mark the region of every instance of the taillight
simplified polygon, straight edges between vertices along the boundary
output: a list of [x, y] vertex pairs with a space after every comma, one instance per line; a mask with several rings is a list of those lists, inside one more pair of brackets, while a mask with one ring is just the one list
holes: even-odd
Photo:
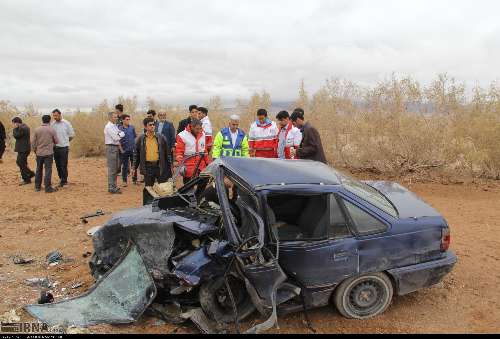
[[442, 229], [441, 246], [441, 252], [445, 252], [448, 251], [450, 245], [451, 239], [450, 231], [449, 228], [444, 228]]

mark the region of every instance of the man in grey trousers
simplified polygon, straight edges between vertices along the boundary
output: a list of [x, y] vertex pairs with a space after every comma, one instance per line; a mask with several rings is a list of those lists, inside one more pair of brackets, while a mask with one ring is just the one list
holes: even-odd
[[43, 173], [45, 168], [45, 174], [44, 181], [46, 193], [52, 193], [56, 191], [51, 184], [52, 168], [54, 153], [54, 146], [59, 142], [56, 131], [50, 125], [51, 115], [42, 115], [42, 126], [35, 129], [32, 139], [32, 149], [36, 155], [37, 166], [35, 178], [35, 191], [39, 192], [41, 188]]
[[118, 119], [118, 115], [114, 112], [110, 112], [108, 115], [109, 122], [107, 124], [104, 129], [105, 142], [106, 146], [106, 152], [108, 172], [108, 192], [115, 194], [121, 194], [120, 190], [117, 186], [117, 176], [120, 170], [120, 140], [125, 136], [124, 132], [119, 129], [117, 123]]

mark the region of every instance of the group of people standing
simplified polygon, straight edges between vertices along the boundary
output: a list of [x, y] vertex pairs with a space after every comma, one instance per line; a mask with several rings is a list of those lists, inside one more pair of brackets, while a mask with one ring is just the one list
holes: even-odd
[[[32, 183], [32, 179], [35, 178], [35, 191], [41, 191], [43, 178], [44, 189], [46, 193], [52, 193], [68, 184], [68, 159], [70, 142], [75, 136], [74, 130], [70, 122], [62, 118], [61, 112], [57, 109], [52, 111], [52, 115], [42, 115], [42, 125], [35, 129], [32, 136], [30, 129], [22, 120], [19, 116], [12, 119], [13, 131], [13, 136], [15, 140], [15, 146], [14, 151], [18, 153], [16, 162], [20, 170], [22, 180], [20, 185], [27, 185]], [[5, 150], [5, 143], [6, 135], [4, 126], [0, 123], [0, 162]], [[52, 175], [52, 167], [55, 160], [58, 175], [60, 180], [58, 187], [54, 188], [51, 181]], [[36, 156], [36, 173], [29, 168], [28, 162], [28, 158], [32, 150]]]
[[248, 135], [239, 127], [241, 118], [237, 115], [230, 115], [228, 126], [223, 128], [214, 136], [212, 125], [208, 116], [208, 109], [194, 105], [189, 106], [189, 116], [180, 121], [176, 132], [172, 122], [167, 121], [165, 112], [148, 111], [147, 116], [143, 121], [144, 131], [139, 137], [135, 133], [135, 128], [130, 125], [130, 116], [123, 113], [123, 105], [117, 105], [114, 112], [109, 112], [109, 121], [104, 130], [108, 168], [108, 192], [115, 194], [121, 193], [117, 183], [118, 173], [122, 174], [123, 187], [127, 185], [127, 178], [131, 173], [133, 182], [137, 182], [137, 169], [144, 177], [145, 186], [152, 186], [155, 182], [163, 183], [173, 176], [174, 168], [176, 165], [185, 183], [198, 175], [214, 159], [221, 157], [256, 157], [290, 159], [307, 159], [326, 162], [319, 132], [309, 123], [305, 121], [303, 108], [296, 108], [291, 115], [286, 111], [279, 112], [276, 116], [276, 122], [269, 119], [267, 110], [261, 108], [257, 112], [257, 120], [251, 124]]
[[208, 109], [191, 105], [189, 118], [180, 121], [177, 133], [172, 123], [166, 120], [166, 113], [162, 111], [158, 113], [153, 110], [149, 110], [146, 117], [143, 121], [143, 132], [137, 137], [135, 127], [130, 124], [130, 116], [123, 113], [123, 106], [120, 104], [115, 106], [115, 111], [108, 114], [109, 120], [104, 129], [108, 170], [108, 191], [113, 194], [120, 194], [121, 191], [117, 184], [118, 174], [122, 174], [122, 186], [128, 186], [128, 177], [132, 175], [132, 181], [137, 183], [138, 171], [144, 176], [144, 182], [146, 186], [153, 186], [155, 182], [163, 183], [173, 176], [173, 169], [176, 162], [182, 165], [182, 173], [185, 183], [195, 176], [210, 163], [209, 154], [212, 144], [211, 124], [208, 118]]
[[[117, 104], [113, 112], [108, 113], [108, 122], [104, 129], [104, 137], [108, 171], [108, 191], [113, 194], [121, 194], [117, 181], [121, 173], [122, 185], [127, 187], [129, 176], [135, 184], [138, 180], [138, 171], [142, 175], [146, 186], [153, 186], [155, 182], [162, 183], [172, 178], [176, 165], [185, 183], [198, 175], [214, 159], [222, 157], [254, 157], [292, 159], [307, 159], [326, 162], [319, 132], [309, 123], [305, 121], [303, 108], [296, 108], [291, 115], [286, 111], [279, 112], [276, 116], [276, 122], [269, 119], [266, 109], [259, 109], [247, 135], [240, 127], [240, 116], [230, 115], [228, 125], [214, 135], [207, 108], [194, 105], [189, 106], [189, 116], [180, 121], [176, 132], [172, 122], [167, 120], [166, 112], [149, 110], [143, 122], [143, 131], [138, 135], [129, 115], [123, 113], [123, 105]], [[31, 184], [31, 180], [35, 176], [35, 190], [40, 192], [43, 178], [45, 192], [50, 193], [58, 190], [51, 185], [52, 165], [55, 160], [60, 181], [58, 187], [63, 187], [68, 184], [68, 159], [70, 142], [76, 137], [71, 123], [63, 118], [60, 110], [54, 109], [51, 115], [42, 115], [42, 125], [36, 128], [31, 138], [29, 127], [18, 117], [12, 118], [13, 136], [16, 140], [15, 149], [22, 179], [21, 185]], [[0, 122], [0, 163], [4, 152], [6, 135], [4, 126]], [[27, 159], [32, 150], [36, 155], [36, 173], [29, 168]]]

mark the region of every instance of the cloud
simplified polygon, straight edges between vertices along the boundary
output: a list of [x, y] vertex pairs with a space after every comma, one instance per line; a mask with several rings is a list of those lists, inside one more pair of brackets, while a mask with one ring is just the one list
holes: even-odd
[[155, 1], [67, 0], [42, 2], [31, 0], [1, 0], [0, 5], [0, 84], [0, 99], [10, 100], [16, 104], [89, 106], [105, 98], [136, 94], [143, 99], [149, 96], [168, 103], [203, 102], [213, 95], [219, 95], [227, 102], [239, 97], [249, 97], [253, 91], [266, 89], [276, 101], [295, 98], [299, 81], [303, 78], [311, 91], [322, 85], [325, 79], [334, 76], [344, 77], [365, 84], [373, 84], [393, 72], [412, 75], [421, 81], [428, 82], [440, 72], [447, 72], [465, 82], [486, 84], [497, 79], [500, 62], [500, 49], [497, 42], [500, 31], [500, 24], [496, 16], [500, 5], [493, 1], [441, 0], [428, 1], [314, 0], [310, 1], [218, 0]]

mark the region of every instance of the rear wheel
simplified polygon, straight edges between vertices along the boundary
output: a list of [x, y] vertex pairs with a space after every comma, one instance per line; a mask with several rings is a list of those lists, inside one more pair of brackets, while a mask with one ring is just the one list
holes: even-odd
[[[199, 296], [200, 303], [202, 308], [207, 315], [214, 320], [226, 323], [234, 322], [235, 318], [232, 302], [223, 277], [219, 277], [205, 283], [200, 287]], [[238, 316], [238, 321], [243, 320], [254, 312], [255, 308], [249, 294], [247, 293], [245, 285], [243, 281], [232, 276], [229, 276], [228, 279], [230, 288], [233, 295], [237, 310]]]
[[334, 302], [337, 309], [344, 317], [358, 319], [364, 319], [373, 317], [385, 311], [391, 302], [393, 294], [393, 287], [389, 278], [383, 273], [374, 273], [348, 279], [341, 283], [337, 288], [334, 295]]

